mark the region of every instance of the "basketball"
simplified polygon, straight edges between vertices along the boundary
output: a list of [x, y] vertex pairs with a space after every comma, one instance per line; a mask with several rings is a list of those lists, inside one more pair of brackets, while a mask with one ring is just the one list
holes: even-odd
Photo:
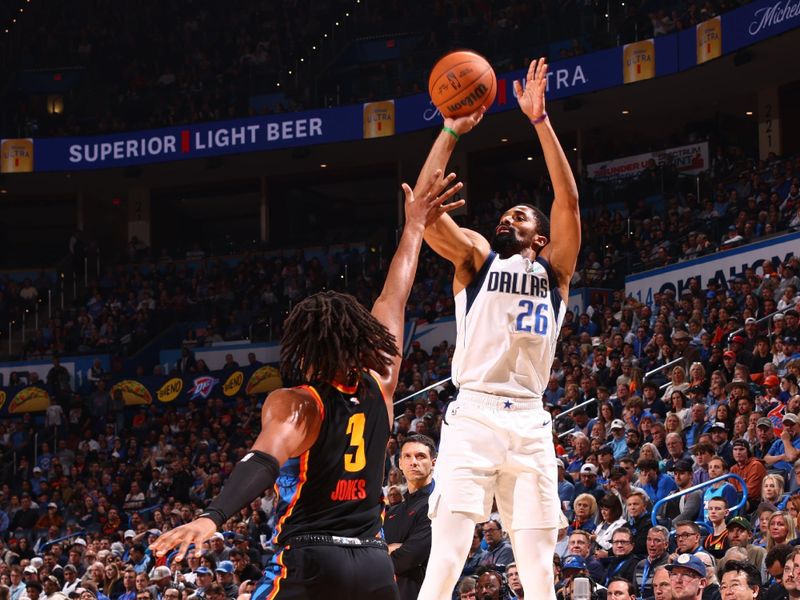
[[429, 93], [433, 103], [445, 117], [459, 117], [469, 115], [482, 106], [489, 107], [494, 100], [497, 89], [496, 77], [493, 69], [486, 59], [475, 52], [467, 50], [453, 51], [444, 56], [434, 65], [429, 80]]

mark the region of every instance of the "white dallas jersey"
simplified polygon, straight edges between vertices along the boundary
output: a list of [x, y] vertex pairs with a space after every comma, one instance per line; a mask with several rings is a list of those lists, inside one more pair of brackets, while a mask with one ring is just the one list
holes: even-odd
[[559, 291], [554, 273], [546, 259], [539, 257], [533, 262], [517, 253], [505, 260], [492, 251], [483, 266], [469, 286], [455, 296], [457, 331], [456, 347], [452, 363], [453, 381], [457, 388], [508, 397], [540, 399], [548, 383], [557, 343], [566, 308]]

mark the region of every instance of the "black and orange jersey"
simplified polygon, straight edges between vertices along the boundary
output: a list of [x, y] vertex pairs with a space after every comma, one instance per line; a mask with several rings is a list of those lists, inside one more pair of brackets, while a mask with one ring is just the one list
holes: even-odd
[[284, 464], [276, 484], [276, 492], [279, 496], [277, 511], [278, 518], [274, 542], [283, 546], [289, 538], [301, 534], [322, 534], [347, 537], [369, 538], [378, 536], [381, 530], [383, 508], [382, 483], [386, 446], [390, 432], [389, 417], [380, 385], [370, 373], [363, 373], [356, 387], [348, 388], [337, 385], [316, 388], [304, 385], [319, 402], [323, 418], [318, 438], [308, 451]]

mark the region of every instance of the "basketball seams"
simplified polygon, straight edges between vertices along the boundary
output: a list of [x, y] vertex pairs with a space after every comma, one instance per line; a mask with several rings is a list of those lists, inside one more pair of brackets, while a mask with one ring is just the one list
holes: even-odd
[[432, 102], [444, 117], [459, 117], [468, 115], [482, 107], [489, 108], [497, 95], [498, 83], [495, 73], [487, 59], [476, 52], [464, 49], [451, 52], [438, 60], [434, 66], [429, 77], [428, 88]]
[[[452, 95], [438, 101], [443, 104], [451, 101], [466, 92], [464, 88], [469, 88], [484, 77], [488, 72], [492, 71], [492, 67], [489, 64], [478, 76], [471, 80], [467, 81], [460, 81], [462, 85], [462, 89], [456, 92]], [[447, 78], [447, 73], [456, 70], [460, 65], [469, 64], [475, 64], [468, 61], [457, 63], [457, 64], [443, 71], [437, 78], [433, 85], [428, 87], [431, 89], [436, 89], [440, 81]]]

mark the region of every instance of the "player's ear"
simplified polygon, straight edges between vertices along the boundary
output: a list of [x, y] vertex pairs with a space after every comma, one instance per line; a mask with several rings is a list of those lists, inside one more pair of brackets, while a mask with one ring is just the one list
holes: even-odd
[[540, 234], [536, 234], [533, 240], [533, 244], [538, 253], [549, 243], [549, 239], [545, 236]]

